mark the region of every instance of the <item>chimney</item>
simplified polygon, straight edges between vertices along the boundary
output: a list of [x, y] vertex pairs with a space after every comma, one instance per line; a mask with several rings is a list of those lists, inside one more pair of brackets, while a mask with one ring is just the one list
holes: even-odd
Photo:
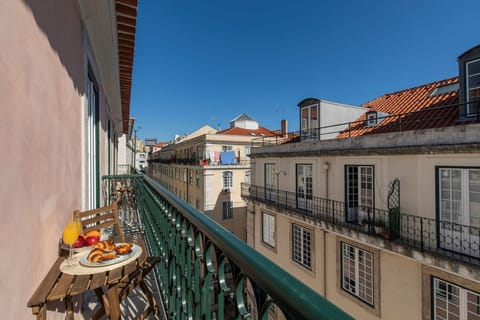
[[282, 119], [281, 122], [281, 132], [282, 136], [286, 137], [286, 136], [288, 132], [288, 123], [286, 119]]

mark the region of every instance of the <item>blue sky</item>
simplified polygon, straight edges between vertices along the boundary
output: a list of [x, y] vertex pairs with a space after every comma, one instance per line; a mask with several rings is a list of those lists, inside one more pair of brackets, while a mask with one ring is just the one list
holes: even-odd
[[454, 76], [458, 74], [457, 57], [465, 51], [480, 43], [480, 28], [478, 22], [480, 1], [476, 0], [399, 0], [395, 1], [365, 0], [175, 0], [139, 1], [131, 106], [131, 116], [136, 117], [135, 126], [141, 127], [137, 134], [139, 138], [153, 137], [161, 141], [169, 141], [177, 134], [191, 133], [206, 124], [216, 127], [227, 128], [231, 120], [244, 111], [269, 129], [279, 129], [282, 117], [289, 121], [289, 131], [298, 130], [298, 102], [309, 96], [356, 106], [387, 93]]

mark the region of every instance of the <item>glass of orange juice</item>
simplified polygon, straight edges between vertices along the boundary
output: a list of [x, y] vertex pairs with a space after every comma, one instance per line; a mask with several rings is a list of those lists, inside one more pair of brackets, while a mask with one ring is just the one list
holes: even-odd
[[73, 256], [73, 245], [76, 241], [80, 233], [78, 226], [78, 224], [74, 221], [69, 221], [66, 225], [63, 231], [62, 239], [65, 244], [69, 246], [69, 256], [67, 260], [67, 266], [65, 266], [69, 269], [73, 268], [75, 262]]

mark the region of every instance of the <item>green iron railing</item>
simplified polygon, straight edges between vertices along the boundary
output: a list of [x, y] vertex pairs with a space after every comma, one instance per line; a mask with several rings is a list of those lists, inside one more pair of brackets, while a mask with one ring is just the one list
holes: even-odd
[[347, 314], [252, 248], [205, 215], [174, 195], [148, 176], [133, 175], [105, 176], [103, 181], [117, 181], [122, 178], [128, 180], [128, 184], [134, 188], [137, 208], [139, 212], [151, 254], [163, 258], [156, 268], [158, 281], [163, 303], [169, 319], [316, 319], [353, 319]]

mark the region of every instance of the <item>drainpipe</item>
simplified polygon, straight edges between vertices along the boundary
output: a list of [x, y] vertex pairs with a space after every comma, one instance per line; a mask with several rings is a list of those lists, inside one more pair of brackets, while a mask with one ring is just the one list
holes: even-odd
[[329, 164], [330, 163], [326, 162], [323, 164], [323, 168], [325, 171], [325, 177], [326, 177], [325, 181], [326, 195], [326, 199], [329, 199], [329, 185], [328, 176], [329, 168]]
[[[326, 258], [326, 230], [323, 230], [323, 251], [324, 255], [323, 260], [323, 282], [324, 286], [323, 290], [324, 294], [324, 297], [327, 298], [327, 285], [326, 281], [327, 277], [326, 265], [327, 267]], [[325, 190], [326, 195], [326, 199], [329, 199], [329, 187], [328, 176], [329, 164], [330, 163], [326, 162], [323, 164], [323, 168], [325, 171], [325, 184], [326, 192]]]

